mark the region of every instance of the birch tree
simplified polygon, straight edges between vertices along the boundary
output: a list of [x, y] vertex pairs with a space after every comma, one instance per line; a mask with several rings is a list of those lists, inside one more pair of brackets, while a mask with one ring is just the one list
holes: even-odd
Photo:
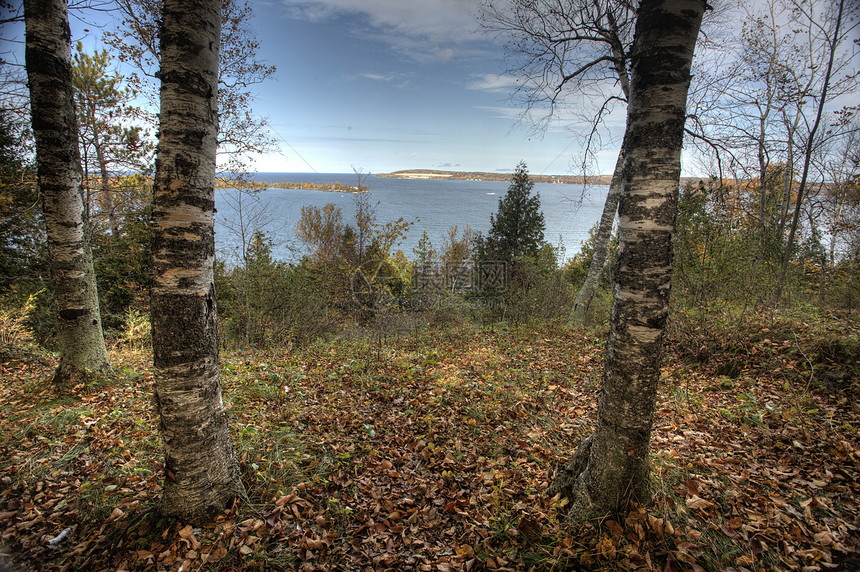
[[161, 106], [154, 195], [152, 252], [155, 277], [151, 296], [156, 405], [165, 452], [164, 488], [161, 509], [164, 514], [193, 522], [204, 522], [229, 506], [243, 492], [221, 393], [216, 323], [217, 311], [214, 284], [214, 191], [217, 136], [218, 55], [220, 32], [220, 0], [165, 0], [160, 38], [161, 68]]
[[635, 36], [631, 56], [631, 81], [625, 141], [622, 196], [619, 208], [620, 246], [610, 331], [607, 345], [595, 432], [579, 446], [570, 465], [559, 470], [550, 493], [560, 493], [571, 499], [571, 519], [600, 518], [622, 507], [629, 498], [644, 502], [651, 499], [649, 445], [655, 409], [663, 336], [668, 312], [673, 242], [680, 171], [680, 158], [693, 53], [706, 4], [704, 0], [642, 0], [637, 15]]
[[26, 0], [24, 4], [26, 33], [25, 53], [33, 131], [36, 144], [37, 174], [42, 197], [51, 267], [51, 284], [57, 311], [57, 328], [56, 339], [61, 359], [53, 379], [56, 384], [73, 384], [83, 379], [90, 372], [111, 370], [104, 341], [91, 251], [87, 238], [82, 191], [82, 170], [79, 150], [72, 78], [70, 34], [66, 2], [62, 0]]

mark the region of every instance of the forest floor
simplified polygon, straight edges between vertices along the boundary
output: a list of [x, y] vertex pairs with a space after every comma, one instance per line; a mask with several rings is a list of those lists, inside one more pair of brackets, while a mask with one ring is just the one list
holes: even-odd
[[54, 362], [34, 354], [6, 352], [0, 374], [0, 546], [12, 570], [388, 570], [795, 570], [855, 570], [859, 568], [860, 430], [858, 322], [845, 320], [763, 320], [715, 334], [698, 328], [675, 329], [668, 343], [652, 440], [654, 502], [599, 521], [575, 525], [565, 523], [566, 499], [546, 495], [556, 467], [568, 461], [580, 440], [591, 432], [596, 413], [604, 335], [593, 331], [547, 327], [490, 329], [466, 326], [394, 336], [341, 339], [290, 352], [223, 352], [222, 361], [224, 393], [247, 496], [210, 525], [197, 528], [158, 516], [162, 459], [151, 399], [151, 361], [147, 351], [115, 348], [111, 356], [119, 376], [59, 394], [48, 384]]

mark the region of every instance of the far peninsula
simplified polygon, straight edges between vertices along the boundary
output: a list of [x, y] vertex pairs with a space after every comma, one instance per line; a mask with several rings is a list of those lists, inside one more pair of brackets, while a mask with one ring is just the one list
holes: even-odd
[[[455, 180], [486, 181], [510, 181], [512, 173], [506, 172], [482, 172], [448, 171], [421, 169], [398, 170], [392, 173], [378, 174], [374, 176], [387, 178], [416, 179]], [[611, 175], [596, 175], [584, 177], [580, 175], [541, 175], [529, 174], [529, 178], [536, 183], [583, 184], [583, 179], [589, 185], [608, 185], [611, 181]]]
[[[407, 179], [457, 180], [480, 181], [501, 181], [506, 182], [510, 181], [512, 173], [506, 172], [483, 172], [447, 171], [424, 169], [409, 169], [374, 175], [377, 177]], [[529, 178], [536, 183], [543, 183], [587, 185], [611, 185], [612, 175], [541, 175], [529, 174]], [[705, 177], [680, 177], [681, 185], [703, 183], [709, 180]]]

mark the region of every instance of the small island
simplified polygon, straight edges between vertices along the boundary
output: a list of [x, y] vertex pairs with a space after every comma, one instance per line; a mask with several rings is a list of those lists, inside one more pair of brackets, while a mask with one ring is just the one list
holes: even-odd
[[305, 182], [268, 182], [252, 181], [223, 178], [217, 178], [215, 187], [221, 189], [233, 189], [252, 190], [256, 189], [263, 190], [275, 188], [283, 189], [308, 190], [348, 193], [364, 193], [370, 191], [365, 185], [345, 185], [338, 182], [318, 184]]

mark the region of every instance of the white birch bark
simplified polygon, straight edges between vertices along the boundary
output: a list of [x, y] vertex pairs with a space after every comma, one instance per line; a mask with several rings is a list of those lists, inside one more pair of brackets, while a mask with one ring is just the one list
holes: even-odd
[[620, 250], [615, 280], [615, 294], [595, 432], [580, 445], [571, 464], [560, 471], [550, 491], [563, 493], [571, 499], [571, 520], [598, 518], [620, 509], [629, 498], [645, 503], [651, 498], [649, 445], [656, 400], [663, 335], [667, 316], [672, 265], [672, 248], [680, 173], [680, 156], [693, 51], [705, 6], [704, 0], [642, 0], [638, 13], [632, 59], [631, 95], [628, 108], [622, 197], [619, 209]]
[[214, 193], [217, 129], [218, 54], [220, 35], [220, 2], [216, 0], [165, 0], [161, 33], [161, 109], [154, 198], [152, 255], [155, 275], [152, 291], [152, 318], [155, 377], [155, 398], [165, 453], [165, 478], [161, 507], [162, 513], [195, 523], [206, 522], [226, 508], [243, 492], [221, 393], [216, 325], [217, 315], [213, 273], [214, 247]]
[[57, 311], [57, 343], [60, 355], [60, 361], [53, 382], [60, 384], [74, 384], [85, 378], [89, 372], [111, 371], [104, 340], [90, 246], [87, 239], [82, 191], [82, 173], [73, 93], [70, 36], [66, 3], [62, 0], [26, 0], [24, 4], [26, 32], [26, 63], [30, 93], [32, 124], [36, 144], [38, 179], [43, 201], [51, 268], [51, 283]]
[[577, 324], [583, 323], [588, 309], [592, 300], [598, 289], [608, 256], [612, 232], [622, 188], [624, 156], [622, 149], [619, 153], [597, 231], [590, 266], [584, 282], [575, 299], [571, 313], [571, 320]]

